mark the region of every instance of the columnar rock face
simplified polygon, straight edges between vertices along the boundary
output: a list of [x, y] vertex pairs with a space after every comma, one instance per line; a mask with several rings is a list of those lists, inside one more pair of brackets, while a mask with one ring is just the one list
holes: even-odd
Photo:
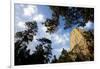
[[86, 46], [86, 41], [83, 35], [82, 35], [84, 31], [85, 30], [81, 29], [76, 28], [75, 30], [74, 28], [70, 35], [70, 49], [72, 50], [73, 49], [75, 45], [80, 44], [84, 46], [85, 44]]
[[77, 29], [73, 29], [72, 33], [71, 31], [70, 40], [70, 47], [71, 51], [70, 49], [71, 53], [73, 53], [73, 55], [71, 54], [68, 55], [71, 57], [72, 61], [85, 61], [94, 60], [94, 36], [93, 32], [89, 31], [86, 31], [82, 29], [76, 28]]

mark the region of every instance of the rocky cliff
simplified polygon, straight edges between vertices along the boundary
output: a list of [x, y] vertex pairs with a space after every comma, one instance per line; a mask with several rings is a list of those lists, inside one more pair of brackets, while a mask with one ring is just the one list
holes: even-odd
[[93, 31], [86, 31], [82, 29], [76, 28], [75, 30], [74, 28], [70, 35], [70, 48], [71, 50], [69, 55], [72, 60], [75, 61], [85, 61], [90, 60], [90, 61], [94, 60], [94, 35]]
[[93, 61], [94, 59], [94, 35], [93, 30], [91, 31], [86, 31], [82, 29], [76, 28], [74, 29], [73, 29], [70, 35], [70, 50], [68, 51], [64, 49], [63, 49], [60, 57], [59, 58], [58, 62], [73, 62], [88, 61]]

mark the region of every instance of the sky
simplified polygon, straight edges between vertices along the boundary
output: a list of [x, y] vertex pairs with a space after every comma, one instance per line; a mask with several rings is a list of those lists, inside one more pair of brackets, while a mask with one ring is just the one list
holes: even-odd
[[[34, 40], [31, 42], [29, 44], [27, 49], [30, 49], [30, 54], [32, 54], [35, 49], [35, 47], [38, 43], [38, 41], [36, 39], [40, 38], [45, 37], [51, 40], [52, 42], [52, 49], [53, 47], [52, 51], [53, 55], [56, 55], [57, 57], [58, 58], [61, 53], [61, 52], [63, 48], [67, 50], [71, 49], [70, 48], [70, 39], [69, 41], [70, 37], [70, 33], [72, 29], [76, 27], [77, 26], [74, 26], [71, 28], [65, 30], [63, 29], [64, 25], [64, 21], [61, 16], [59, 20], [60, 24], [58, 27], [58, 30], [54, 33], [51, 34], [47, 33], [46, 32], [47, 28], [43, 25], [42, 26], [42, 22], [45, 22], [47, 18], [51, 18], [52, 16], [52, 12], [48, 6], [44, 5], [39, 5], [23, 4], [15, 4], [14, 11], [15, 11], [14, 14], [14, 20], [15, 18], [14, 22], [15, 20], [14, 26], [15, 30], [14, 28], [15, 33], [19, 31], [23, 31], [23, 30], [27, 29], [25, 25], [25, 22], [30, 21], [36, 21], [38, 26], [38, 31], [36, 35], [35, 37], [34, 35]], [[92, 24], [89, 20], [86, 24], [86, 26], [84, 28], [88, 30], [91, 29], [95, 28], [94, 27], [93, 22]], [[79, 27], [82, 28], [84, 27]]]

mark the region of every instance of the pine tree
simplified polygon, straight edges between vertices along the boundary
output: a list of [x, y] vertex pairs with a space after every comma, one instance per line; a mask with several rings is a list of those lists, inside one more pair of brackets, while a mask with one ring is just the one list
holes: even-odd
[[[35, 22], [27, 22], [25, 23], [28, 28], [29, 29], [19, 32], [18, 31], [15, 35], [15, 40], [16, 38], [15, 45], [15, 65], [20, 65], [27, 64], [26, 60], [29, 55], [30, 54], [27, 54], [31, 51], [27, 50], [29, 51], [25, 50], [27, 49], [27, 43], [28, 45], [30, 41], [32, 41], [34, 36], [35, 36], [38, 29], [37, 27], [37, 23]], [[28, 53], [26, 53], [27, 51]]]

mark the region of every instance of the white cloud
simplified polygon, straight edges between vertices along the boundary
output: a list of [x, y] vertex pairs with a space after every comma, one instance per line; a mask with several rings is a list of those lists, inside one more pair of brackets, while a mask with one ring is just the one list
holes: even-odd
[[45, 37], [51, 40], [51, 35], [48, 33], [46, 33]]
[[46, 31], [47, 30], [47, 26], [46, 28], [43, 24], [41, 28], [42, 31]]
[[46, 19], [45, 19], [44, 15], [40, 14], [35, 14], [37, 15], [33, 16], [33, 20], [37, 22], [45, 22]]
[[65, 34], [63, 34], [63, 38], [67, 41], [69, 41], [69, 33]]
[[62, 39], [59, 34], [53, 34], [52, 36], [52, 40], [53, 40], [55, 44], [59, 44], [62, 43], [63, 40]]
[[85, 28], [81, 26], [77, 28], [83, 29]]
[[18, 22], [17, 24], [18, 28], [26, 29], [24, 28], [26, 28], [25, 23], [26, 22]]
[[68, 45], [69, 47], [69, 33], [66, 33], [66, 32], [62, 34], [60, 34], [64, 31], [61, 31], [61, 32], [53, 34], [52, 35], [51, 41], [53, 42], [52, 46], [53, 50], [53, 55], [56, 55], [57, 57], [58, 58], [61, 53], [61, 52], [63, 48], [67, 50], [68, 47], [69, 49]]
[[31, 5], [29, 5], [23, 9], [24, 13], [24, 16], [33, 16], [33, 20], [37, 22], [44, 22], [46, 20], [43, 14], [40, 14], [38, 10], [37, 6]]
[[29, 5], [23, 9], [25, 17], [26, 16], [32, 16], [32, 14], [36, 14], [38, 10], [37, 11], [37, 6]]
[[67, 41], [69, 41], [69, 39], [67, 35], [68, 34], [61, 34], [63, 35], [59, 34], [53, 34], [52, 37], [52, 39], [55, 43], [56, 44], [64, 45], [65, 46]]
[[94, 23], [90, 21], [86, 22], [88, 23], [84, 23], [87, 24], [83, 27], [81, 26], [78, 28], [83, 29], [86, 31], [90, 31], [94, 29]]
[[86, 26], [84, 28], [87, 30], [93, 30], [94, 28], [94, 23], [90, 21], [89, 20], [86, 24]]

